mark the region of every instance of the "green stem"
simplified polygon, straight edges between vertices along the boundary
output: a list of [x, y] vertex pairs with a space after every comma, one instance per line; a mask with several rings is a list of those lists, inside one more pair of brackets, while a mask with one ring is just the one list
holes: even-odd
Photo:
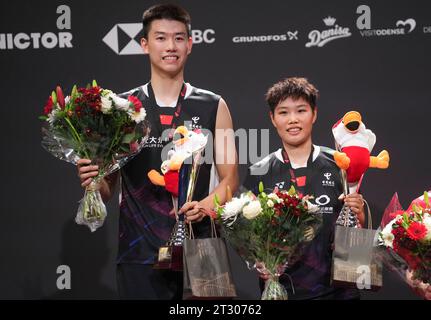
[[78, 133], [70, 121], [68, 117], [64, 117], [65, 121], [67, 122], [69, 126], [72, 131], [72, 133], [76, 140], [80, 145], [83, 149], [84, 156], [88, 159], [90, 159], [90, 158], [86, 151], [84, 147], [81, 139]]

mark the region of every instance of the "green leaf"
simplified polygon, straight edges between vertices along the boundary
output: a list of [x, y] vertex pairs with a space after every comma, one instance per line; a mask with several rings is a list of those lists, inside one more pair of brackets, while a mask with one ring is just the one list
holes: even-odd
[[41, 120], [45, 121], [49, 118], [46, 116], [39, 116], [38, 118]]
[[214, 195], [214, 204], [216, 208], [220, 206], [220, 201], [218, 196], [217, 193]]
[[52, 91], [51, 96], [53, 104], [56, 105], [57, 103], [57, 96], [55, 92], [56, 91]]
[[126, 153], [130, 152], [130, 148], [127, 147], [129, 146], [121, 145], [120, 147], [120, 151], [126, 152]]
[[415, 204], [412, 205], [413, 212], [417, 214], [422, 212], [422, 208], [419, 206]]
[[430, 206], [429, 200], [429, 196], [427, 191], [425, 191], [424, 194], [424, 200], [427, 208], [431, 207]]
[[264, 190], [264, 186], [262, 181], [260, 181], [259, 184], [259, 193], [262, 193]]
[[71, 96], [73, 98], [75, 98], [78, 94], [77, 88], [76, 84], [75, 84], [72, 89]]
[[95, 87], [99, 86], [98, 85], [96, 81], [97, 80], [93, 80], [92, 82], [92, 86]]
[[134, 140], [135, 136], [135, 135], [133, 132], [125, 135], [124, 136], [122, 140], [122, 143], [124, 143], [128, 144]]

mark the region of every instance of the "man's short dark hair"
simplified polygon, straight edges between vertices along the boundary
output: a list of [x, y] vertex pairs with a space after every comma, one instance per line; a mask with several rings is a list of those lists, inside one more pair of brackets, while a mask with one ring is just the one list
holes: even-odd
[[143, 13], [143, 38], [147, 39], [151, 24], [152, 21], [162, 19], [178, 21], [184, 23], [186, 27], [188, 37], [192, 36], [191, 35], [191, 19], [189, 14], [186, 10], [179, 6], [174, 4], [160, 4], [152, 6]]
[[271, 112], [273, 112], [278, 104], [288, 98], [296, 100], [300, 98], [304, 99], [311, 107], [313, 111], [315, 110], [317, 98], [318, 98], [318, 90], [305, 78], [295, 77], [291, 77], [278, 82], [268, 89], [266, 96], [266, 101], [270, 108]]

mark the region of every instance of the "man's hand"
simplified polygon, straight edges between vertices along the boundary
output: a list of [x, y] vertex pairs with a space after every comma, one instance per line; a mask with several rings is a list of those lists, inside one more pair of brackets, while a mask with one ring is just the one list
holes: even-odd
[[91, 165], [91, 160], [87, 159], [81, 159], [77, 161], [78, 175], [81, 182], [81, 186], [85, 188], [86, 187], [91, 183], [92, 179], [93, 178], [95, 177], [100, 173], [98, 172], [99, 168], [97, 165]]

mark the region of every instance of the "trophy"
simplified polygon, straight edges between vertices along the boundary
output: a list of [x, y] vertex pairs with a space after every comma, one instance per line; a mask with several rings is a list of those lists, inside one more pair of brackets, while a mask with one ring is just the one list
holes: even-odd
[[[357, 227], [359, 223], [357, 216], [352, 210], [350, 210], [352, 209], [344, 204], [343, 205], [342, 209], [337, 219], [336, 224], [341, 226], [348, 227]], [[343, 187], [343, 193], [346, 197], [349, 193], [349, 188], [346, 175], [346, 171], [343, 169], [341, 169], [341, 175]]]
[[164, 186], [171, 194], [176, 221], [169, 239], [164, 246], [160, 247], [157, 260], [154, 266], [155, 269], [169, 269], [175, 271], [182, 271], [183, 265], [182, 256], [184, 240], [189, 237], [189, 231], [185, 219], [184, 214], [179, 215], [178, 210], [187, 202], [192, 201], [193, 196], [204, 151], [207, 141], [207, 137], [202, 134], [200, 130], [190, 131], [185, 127], [181, 126], [176, 129], [174, 135], [179, 134], [181, 138], [174, 141], [174, 149], [168, 153], [168, 159], [162, 163], [162, 171], [164, 175], [162, 176], [153, 170], [149, 174], [150, 180], [155, 184]]

